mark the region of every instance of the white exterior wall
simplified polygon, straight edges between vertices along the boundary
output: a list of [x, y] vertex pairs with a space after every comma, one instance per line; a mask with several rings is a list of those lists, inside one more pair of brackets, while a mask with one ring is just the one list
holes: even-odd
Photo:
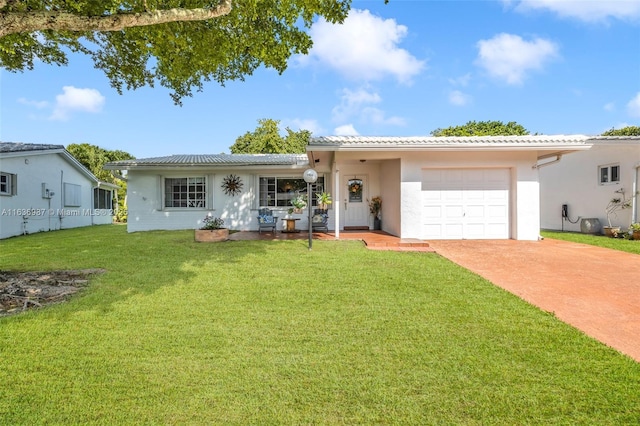
[[401, 185], [400, 181], [401, 169], [401, 163], [399, 159], [386, 160], [381, 163], [380, 172], [380, 193], [382, 197], [382, 230], [393, 235], [400, 235], [402, 227], [401, 218], [401, 193], [398, 189]]
[[[28, 152], [5, 155], [0, 162], [0, 171], [17, 175], [17, 196], [0, 196], [0, 239], [17, 235], [101, 224], [108, 224], [112, 222], [111, 211], [93, 209], [93, 188], [97, 183], [89, 178], [59, 154], [42, 152]], [[63, 202], [64, 182], [81, 186], [81, 207], [66, 207]], [[54, 194], [50, 199], [42, 197], [42, 183]]]
[[443, 152], [432, 151], [423, 153], [417, 152], [403, 153], [401, 159], [402, 163], [401, 190], [402, 195], [401, 206], [401, 217], [402, 227], [401, 238], [422, 238], [422, 209], [420, 205], [422, 186], [422, 170], [426, 168], [508, 168], [511, 172], [510, 204], [511, 208], [510, 223], [510, 238], [520, 240], [535, 240], [539, 238], [540, 225], [539, 208], [538, 175], [537, 170], [533, 168], [537, 161], [537, 153], [533, 151], [511, 152]]
[[[202, 226], [204, 218], [210, 213], [214, 217], [222, 218], [228, 228], [241, 231], [258, 230], [258, 196], [260, 176], [291, 177], [301, 177], [305, 169], [285, 169], [238, 172], [238, 170], [210, 170], [193, 168], [177, 171], [151, 171], [129, 170], [128, 175], [128, 232], [155, 230], [197, 229]], [[164, 178], [191, 177], [201, 177], [206, 176], [207, 206], [201, 209], [189, 208], [164, 208], [163, 195]], [[243, 185], [241, 193], [235, 196], [226, 195], [222, 187], [223, 179], [231, 173], [241, 178]], [[303, 214], [293, 216], [301, 219], [296, 222], [296, 229], [308, 229], [308, 210], [305, 209]], [[279, 216], [278, 229], [282, 229], [284, 225], [281, 219], [287, 215], [287, 207], [272, 208], [274, 216]], [[331, 191], [329, 173], [324, 174], [326, 191]], [[332, 220], [333, 216], [331, 208], [329, 212], [330, 218], [329, 229], [333, 227]]]
[[[640, 143], [601, 143], [593, 145], [590, 150], [573, 153], [562, 157], [559, 162], [540, 168], [541, 206], [541, 225], [543, 229], [573, 231], [580, 232], [580, 218], [598, 218], [602, 226], [607, 226], [605, 207], [612, 198], [619, 196], [615, 191], [624, 187], [627, 197], [632, 196], [634, 180], [639, 179], [637, 168], [640, 164]], [[620, 164], [620, 183], [600, 185], [599, 181], [598, 166]], [[612, 225], [627, 228], [632, 221], [633, 209], [625, 209], [618, 212], [616, 217], [612, 217]], [[561, 219], [561, 205], [567, 203], [570, 221]], [[640, 220], [639, 202], [636, 202], [636, 219]]]

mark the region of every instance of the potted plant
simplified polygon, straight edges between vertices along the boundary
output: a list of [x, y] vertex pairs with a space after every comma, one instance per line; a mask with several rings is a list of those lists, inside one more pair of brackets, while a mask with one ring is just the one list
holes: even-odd
[[380, 195], [372, 198], [369, 202], [370, 213], [374, 216], [374, 230], [381, 230], [381, 209], [382, 201]]
[[199, 229], [195, 230], [195, 241], [200, 242], [215, 242], [228, 240], [229, 230], [224, 227], [224, 220], [220, 218], [216, 218], [208, 214], [203, 220], [203, 226]]
[[616, 237], [621, 236], [621, 226], [613, 226], [611, 220], [612, 215], [617, 217], [617, 211], [632, 207], [632, 198], [636, 196], [635, 194], [631, 199], [627, 199], [623, 187], [615, 191], [616, 194], [620, 194], [620, 196], [616, 196], [610, 200], [605, 209], [607, 217], [608, 225], [603, 227], [604, 235], [611, 237]]
[[631, 234], [631, 238], [634, 240], [640, 240], [640, 222], [630, 224], [629, 233]]
[[290, 203], [294, 208], [294, 213], [298, 214], [302, 213], [302, 211], [307, 205], [307, 199], [306, 195], [299, 194], [294, 198], [293, 198]]
[[317, 203], [317, 207], [322, 210], [326, 210], [328, 209], [328, 205], [332, 203], [331, 194], [326, 192], [316, 193]]

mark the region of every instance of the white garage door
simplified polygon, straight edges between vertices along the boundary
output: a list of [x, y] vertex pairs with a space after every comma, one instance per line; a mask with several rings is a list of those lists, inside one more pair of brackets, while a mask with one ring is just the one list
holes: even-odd
[[424, 169], [422, 183], [422, 211], [424, 239], [509, 239], [509, 198], [510, 176], [509, 169]]

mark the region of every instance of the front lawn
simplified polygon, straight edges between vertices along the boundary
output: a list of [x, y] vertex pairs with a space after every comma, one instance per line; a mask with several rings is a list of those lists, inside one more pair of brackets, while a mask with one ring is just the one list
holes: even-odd
[[591, 245], [623, 251], [636, 254], [640, 254], [640, 240], [630, 240], [619, 238], [613, 238], [600, 235], [593, 235], [574, 232], [548, 231], [544, 231], [540, 233], [543, 237], [562, 240]]
[[0, 424], [478, 424], [595, 424], [604, 425], [637, 424], [640, 411], [640, 364], [597, 342], [573, 328], [433, 253], [370, 251], [357, 242], [317, 241], [309, 252], [305, 241], [251, 241], [205, 244], [193, 242], [193, 231], [127, 233], [123, 226], [97, 227], [38, 234], [1, 241], [0, 270], [107, 269], [107, 273], [94, 277], [89, 288], [67, 303], [0, 319]]

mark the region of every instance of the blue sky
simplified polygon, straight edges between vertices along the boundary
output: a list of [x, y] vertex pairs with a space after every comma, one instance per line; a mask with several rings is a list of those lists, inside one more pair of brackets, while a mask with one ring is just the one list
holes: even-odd
[[310, 31], [315, 45], [308, 56], [292, 58], [288, 69], [281, 75], [270, 69], [261, 69], [243, 82], [229, 82], [225, 88], [210, 82], [204, 91], [184, 100], [182, 108], [174, 105], [165, 88], [145, 88], [118, 94], [85, 56], [71, 55], [67, 68], [38, 64], [35, 70], [16, 74], [0, 71], [0, 137], [1, 141], [54, 144], [89, 143], [108, 149], [124, 150], [139, 158], [178, 154], [227, 153], [237, 137], [256, 128], [258, 118], [280, 119], [282, 127], [310, 129], [314, 135], [352, 135], [405, 136], [428, 135], [433, 129], [483, 120], [517, 121], [531, 132], [547, 134], [598, 134], [613, 127], [640, 125], [640, 0], [574, 1], [554, 0], [524, 1], [411, 1], [355, 0], [346, 23], [338, 27], [319, 20]]

